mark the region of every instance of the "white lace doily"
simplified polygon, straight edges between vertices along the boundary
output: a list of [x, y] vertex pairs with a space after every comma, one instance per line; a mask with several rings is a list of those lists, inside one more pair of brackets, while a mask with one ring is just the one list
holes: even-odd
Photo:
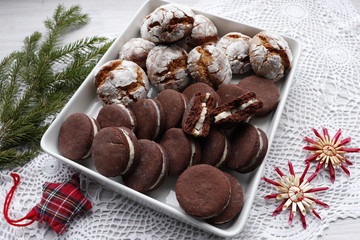
[[[338, 128], [343, 130], [342, 137], [352, 137], [349, 147], [360, 147], [360, 97], [358, 84], [360, 77], [360, 18], [348, 0], [238, 0], [227, 0], [207, 1], [203, 0], [195, 8], [261, 28], [271, 30], [298, 39], [302, 44], [303, 50], [287, 102], [271, 149], [268, 155], [265, 170], [265, 176], [273, 179], [277, 177], [273, 169], [276, 165], [287, 172], [287, 161], [291, 160], [297, 173], [301, 173], [304, 168], [303, 160], [309, 157], [309, 152], [301, 149], [306, 145], [304, 137], [314, 138], [311, 128], [320, 129], [327, 126], [332, 136]], [[85, 176], [81, 176], [81, 188], [93, 205], [93, 209], [84, 216], [79, 216], [71, 223], [67, 232], [59, 237], [45, 224], [36, 223], [24, 228], [12, 227], [2, 219], [0, 223], [0, 239], [179, 239], [218, 239], [220, 238], [152, 210], [107, 189]], [[308, 229], [303, 231], [299, 218], [295, 217], [292, 226], [287, 225], [288, 212], [272, 217], [271, 214], [280, 203], [276, 200], [264, 200], [264, 196], [274, 192], [274, 187], [264, 182], [260, 183], [255, 201], [245, 228], [236, 239], [316, 239], [331, 222], [339, 218], [360, 217], [360, 154], [350, 153], [346, 155], [355, 164], [349, 167], [351, 174], [350, 178], [340, 170], [336, 171], [337, 181], [331, 185], [327, 171], [322, 171], [312, 183], [317, 186], [329, 186], [329, 190], [317, 194], [318, 199], [330, 205], [329, 209], [317, 205], [316, 209], [324, 220], [319, 220], [310, 214], [307, 217]], [[13, 170], [21, 175], [23, 184], [17, 190], [10, 209], [10, 215], [15, 219], [25, 216], [28, 211], [38, 203], [41, 197], [41, 186], [45, 181], [56, 182], [64, 181], [75, 172], [49, 155], [44, 153], [23, 167]], [[0, 171], [0, 202], [2, 207], [6, 193], [11, 187], [13, 183], [8, 171]], [[0, 215], [4, 214], [1, 206]], [[314, 170], [314, 164], [310, 170]]]

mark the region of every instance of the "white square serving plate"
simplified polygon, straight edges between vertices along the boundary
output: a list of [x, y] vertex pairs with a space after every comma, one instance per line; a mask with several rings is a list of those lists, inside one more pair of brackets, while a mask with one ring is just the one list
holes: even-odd
[[[73, 161], [62, 156], [59, 151], [58, 146], [58, 140], [59, 130], [63, 122], [70, 114], [78, 112], [84, 113], [96, 118], [101, 105], [96, 94], [96, 89], [93, 84], [94, 75], [97, 69], [106, 62], [110, 60], [117, 59], [119, 51], [125, 42], [134, 37], [139, 37], [139, 30], [141, 22], [146, 16], [158, 7], [169, 2], [157, 0], [149, 0], [143, 4], [127, 27], [123, 32], [116, 40], [82, 84], [50, 126], [42, 138], [41, 142], [41, 146], [44, 151], [73, 167], [107, 187], [142, 204], [182, 221], [214, 234], [221, 236], [228, 237], [234, 236], [240, 233], [245, 225], [250, 212], [260, 179], [263, 173], [264, 163], [256, 170], [249, 174], [239, 174], [233, 171], [232, 173], [241, 183], [243, 187], [245, 200], [243, 208], [241, 212], [235, 219], [228, 223], [220, 225], [212, 225], [188, 215], [183, 211], [177, 202], [174, 189], [175, 187], [176, 178], [169, 177], [160, 188], [147, 194], [140, 193], [129, 188], [122, 183], [121, 177], [111, 178], [103, 176], [96, 171], [91, 158], [79, 161]], [[267, 134], [270, 147], [274, 137], [286, 100], [294, 75], [299, 58], [301, 49], [299, 42], [294, 39], [284, 36], [292, 51], [293, 55], [293, 64], [292, 68], [285, 78], [276, 83], [280, 90], [280, 101], [277, 108], [274, 112], [263, 118], [251, 120], [251, 122], [264, 130]], [[193, 9], [195, 14], [202, 14], [210, 18], [217, 27], [220, 37], [229, 32], [240, 32], [251, 37], [263, 30], [247, 25]], [[237, 81], [236, 76], [233, 81]]]

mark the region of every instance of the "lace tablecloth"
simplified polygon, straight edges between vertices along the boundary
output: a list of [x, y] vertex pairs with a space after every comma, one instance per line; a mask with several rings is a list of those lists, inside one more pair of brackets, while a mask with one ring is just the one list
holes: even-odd
[[[320, 129], [326, 126], [333, 135], [337, 129], [342, 129], [344, 137], [352, 136], [351, 147], [360, 147], [360, 96], [359, 92], [360, 66], [360, 18], [348, 0], [292, 0], [218, 0], [200, 2], [195, 8], [289, 36], [297, 39], [302, 43], [303, 49], [292, 87], [273, 143], [266, 160], [265, 177], [274, 178], [273, 166], [278, 166], [285, 170], [288, 159], [293, 162], [296, 172], [301, 172], [304, 167], [303, 160], [309, 156], [308, 152], [301, 149], [307, 145], [303, 140], [305, 136], [314, 137], [311, 128]], [[85, 176], [81, 176], [81, 188], [93, 204], [93, 209], [84, 216], [76, 217], [65, 234], [57, 237], [47, 225], [36, 223], [24, 228], [11, 227], [2, 219], [0, 223], [0, 239], [157, 239], [218, 239], [219, 237], [212, 235], [150, 209], [109, 190]], [[299, 219], [295, 218], [291, 226], [287, 225], [288, 214], [282, 213], [275, 217], [270, 216], [279, 203], [275, 200], [264, 200], [263, 196], [274, 193], [274, 188], [261, 181], [246, 227], [236, 239], [316, 239], [331, 222], [339, 218], [360, 217], [360, 167], [358, 154], [348, 154], [349, 159], [356, 164], [349, 166], [351, 177], [346, 176], [342, 171], [336, 171], [337, 179], [334, 185], [330, 183], [327, 171], [322, 171], [313, 184], [321, 186], [330, 186], [329, 190], [318, 194], [319, 198], [330, 205], [329, 209], [320, 207], [316, 208], [324, 220], [319, 220], [312, 216], [307, 216], [308, 228], [304, 232]], [[59, 182], [67, 180], [75, 171], [47, 154], [42, 154], [25, 166], [14, 170], [22, 176], [22, 183], [16, 192], [10, 211], [14, 219], [22, 217], [41, 199], [41, 187], [44, 182]], [[6, 192], [10, 189], [13, 183], [8, 171], [0, 171], [0, 203], [3, 204]], [[0, 215], [4, 214], [1, 206]]]

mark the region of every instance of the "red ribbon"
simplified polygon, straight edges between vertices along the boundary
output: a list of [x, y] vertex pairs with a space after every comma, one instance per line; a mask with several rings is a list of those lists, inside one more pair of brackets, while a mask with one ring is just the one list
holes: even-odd
[[3, 210], [4, 217], [9, 224], [14, 226], [21, 227], [27, 226], [33, 223], [36, 220], [31, 220], [30, 222], [22, 224], [19, 224], [19, 222], [26, 220], [30, 220], [33, 216], [34, 218], [35, 213], [34, 211], [30, 211], [26, 216], [17, 220], [14, 220], [10, 219], [8, 213], [13, 196], [16, 189], [20, 182], [20, 177], [19, 175], [15, 173], [11, 173], [12, 178], [13, 176], [14, 184], [6, 196], [4, 205]]

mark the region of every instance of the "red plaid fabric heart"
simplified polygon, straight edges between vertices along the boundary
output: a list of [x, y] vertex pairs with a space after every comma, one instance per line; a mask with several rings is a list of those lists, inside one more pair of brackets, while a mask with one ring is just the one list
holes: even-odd
[[[91, 209], [92, 205], [90, 201], [86, 199], [80, 190], [79, 175], [74, 175], [69, 181], [62, 183], [45, 183], [43, 186], [43, 195], [41, 201], [23, 218], [16, 220], [9, 219], [8, 211], [14, 192], [20, 181], [20, 175], [13, 173], [11, 175], [14, 180], [14, 185], [7, 195], [5, 200], [4, 209], [4, 216], [8, 223], [14, 226], [26, 226], [31, 224], [35, 221], [44, 222], [48, 223], [56, 233], [63, 234], [67, 228], [69, 223], [77, 214], [85, 212]], [[31, 221], [23, 224], [19, 223], [25, 220], [31, 220]]]

